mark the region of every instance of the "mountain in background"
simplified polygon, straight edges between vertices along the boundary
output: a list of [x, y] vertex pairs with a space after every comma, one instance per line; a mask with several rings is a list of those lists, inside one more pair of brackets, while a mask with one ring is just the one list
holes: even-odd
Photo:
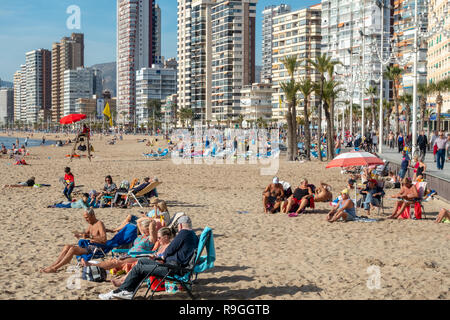
[[108, 63], [98, 64], [92, 66], [91, 68], [96, 68], [102, 71], [103, 75], [103, 90], [107, 90], [111, 92], [113, 97], [117, 97], [116, 86], [116, 62], [112, 62]]
[[9, 88], [13, 88], [13, 86], [14, 86], [12, 82], [4, 81], [0, 79], [0, 88], [3, 87]]

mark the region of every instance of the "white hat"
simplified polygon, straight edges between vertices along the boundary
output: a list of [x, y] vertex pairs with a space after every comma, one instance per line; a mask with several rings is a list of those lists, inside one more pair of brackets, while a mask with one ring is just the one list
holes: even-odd
[[279, 182], [279, 178], [278, 177], [274, 177], [273, 180], [273, 184], [278, 184]]

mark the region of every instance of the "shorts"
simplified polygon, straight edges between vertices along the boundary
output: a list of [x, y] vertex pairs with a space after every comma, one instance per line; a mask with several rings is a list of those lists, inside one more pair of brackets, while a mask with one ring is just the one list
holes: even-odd
[[356, 216], [349, 212], [350, 211], [345, 210], [343, 211], [347, 213], [347, 217], [346, 221], [354, 221], [356, 220]]

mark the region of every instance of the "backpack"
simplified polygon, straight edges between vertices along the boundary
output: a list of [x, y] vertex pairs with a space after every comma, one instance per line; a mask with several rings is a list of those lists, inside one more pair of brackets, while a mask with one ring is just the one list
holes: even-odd
[[105, 282], [107, 277], [106, 270], [96, 266], [86, 266], [88, 267], [83, 267], [82, 274], [82, 279], [85, 280], [95, 282]]

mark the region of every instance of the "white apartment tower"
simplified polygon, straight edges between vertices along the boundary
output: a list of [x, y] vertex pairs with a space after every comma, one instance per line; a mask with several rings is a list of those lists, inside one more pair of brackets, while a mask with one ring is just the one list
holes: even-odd
[[240, 90], [242, 86], [253, 84], [255, 77], [255, 21], [257, 0], [178, 0], [178, 102], [179, 108], [189, 108], [193, 110], [195, 119], [204, 122], [209, 120], [217, 122], [235, 118], [240, 112]]
[[161, 12], [154, 0], [117, 0], [117, 110], [119, 117], [119, 123], [131, 125], [135, 120], [136, 104], [136, 72], [142, 68], [150, 68], [152, 64], [160, 62], [161, 56]]
[[90, 98], [94, 93], [95, 73], [93, 69], [87, 68], [82, 68], [80, 67], [75, 70], [66, 70], [64, 73], [64, 101], [63, 116], [67, 116], [67, 115], [80, 112], [76, 106], [77, 99], [84, 98]]
[[[322, 53], [331, 56], [333, 60], [341, 61], [342, 65], [336, 65], [336, 81], [342, 81], [350, 96], [342, 96], [342, 100], [348, 100], [352, 99], [353, 103], [361, 104], [361, 97], [366, 105], [369, 101], [369, 97], [365, 94], [365, 90], [371, 85], [378, 88], [381, 68], [381, 64], [378, 58], [377, 49], [380, 53], [381, 39], [381, 30], [385, 31], [385, 55], [387, 55], [387, 36], [390, 31], [390, 11], [385, 9], [383, 23], [381, 17], [381, 11], [378, 0], [363, 0], [359, 1], [345, 0], [323, 0], [322, 5]], [[389, 99], [389, 90], [385, 91], [385, 98]], [[388, 81], [383, 88], [388, 88]]]
[[272, 80], [272, 56], [273, 24], [273, 18], [281, 14], [287, 13], [291, 11], [291, 7], [285, 4], [281, 4], [277, 6], [273, 5], [265, 7], [263, 11], [262, 40], [262, 65], [261, 80]]
[[26, 114], [27, 97], [26, 82], [26, 65], [21, 65], [21, 69], [17, 71], [14, 75], [14, 121], [26, 122], [27, 119]]

